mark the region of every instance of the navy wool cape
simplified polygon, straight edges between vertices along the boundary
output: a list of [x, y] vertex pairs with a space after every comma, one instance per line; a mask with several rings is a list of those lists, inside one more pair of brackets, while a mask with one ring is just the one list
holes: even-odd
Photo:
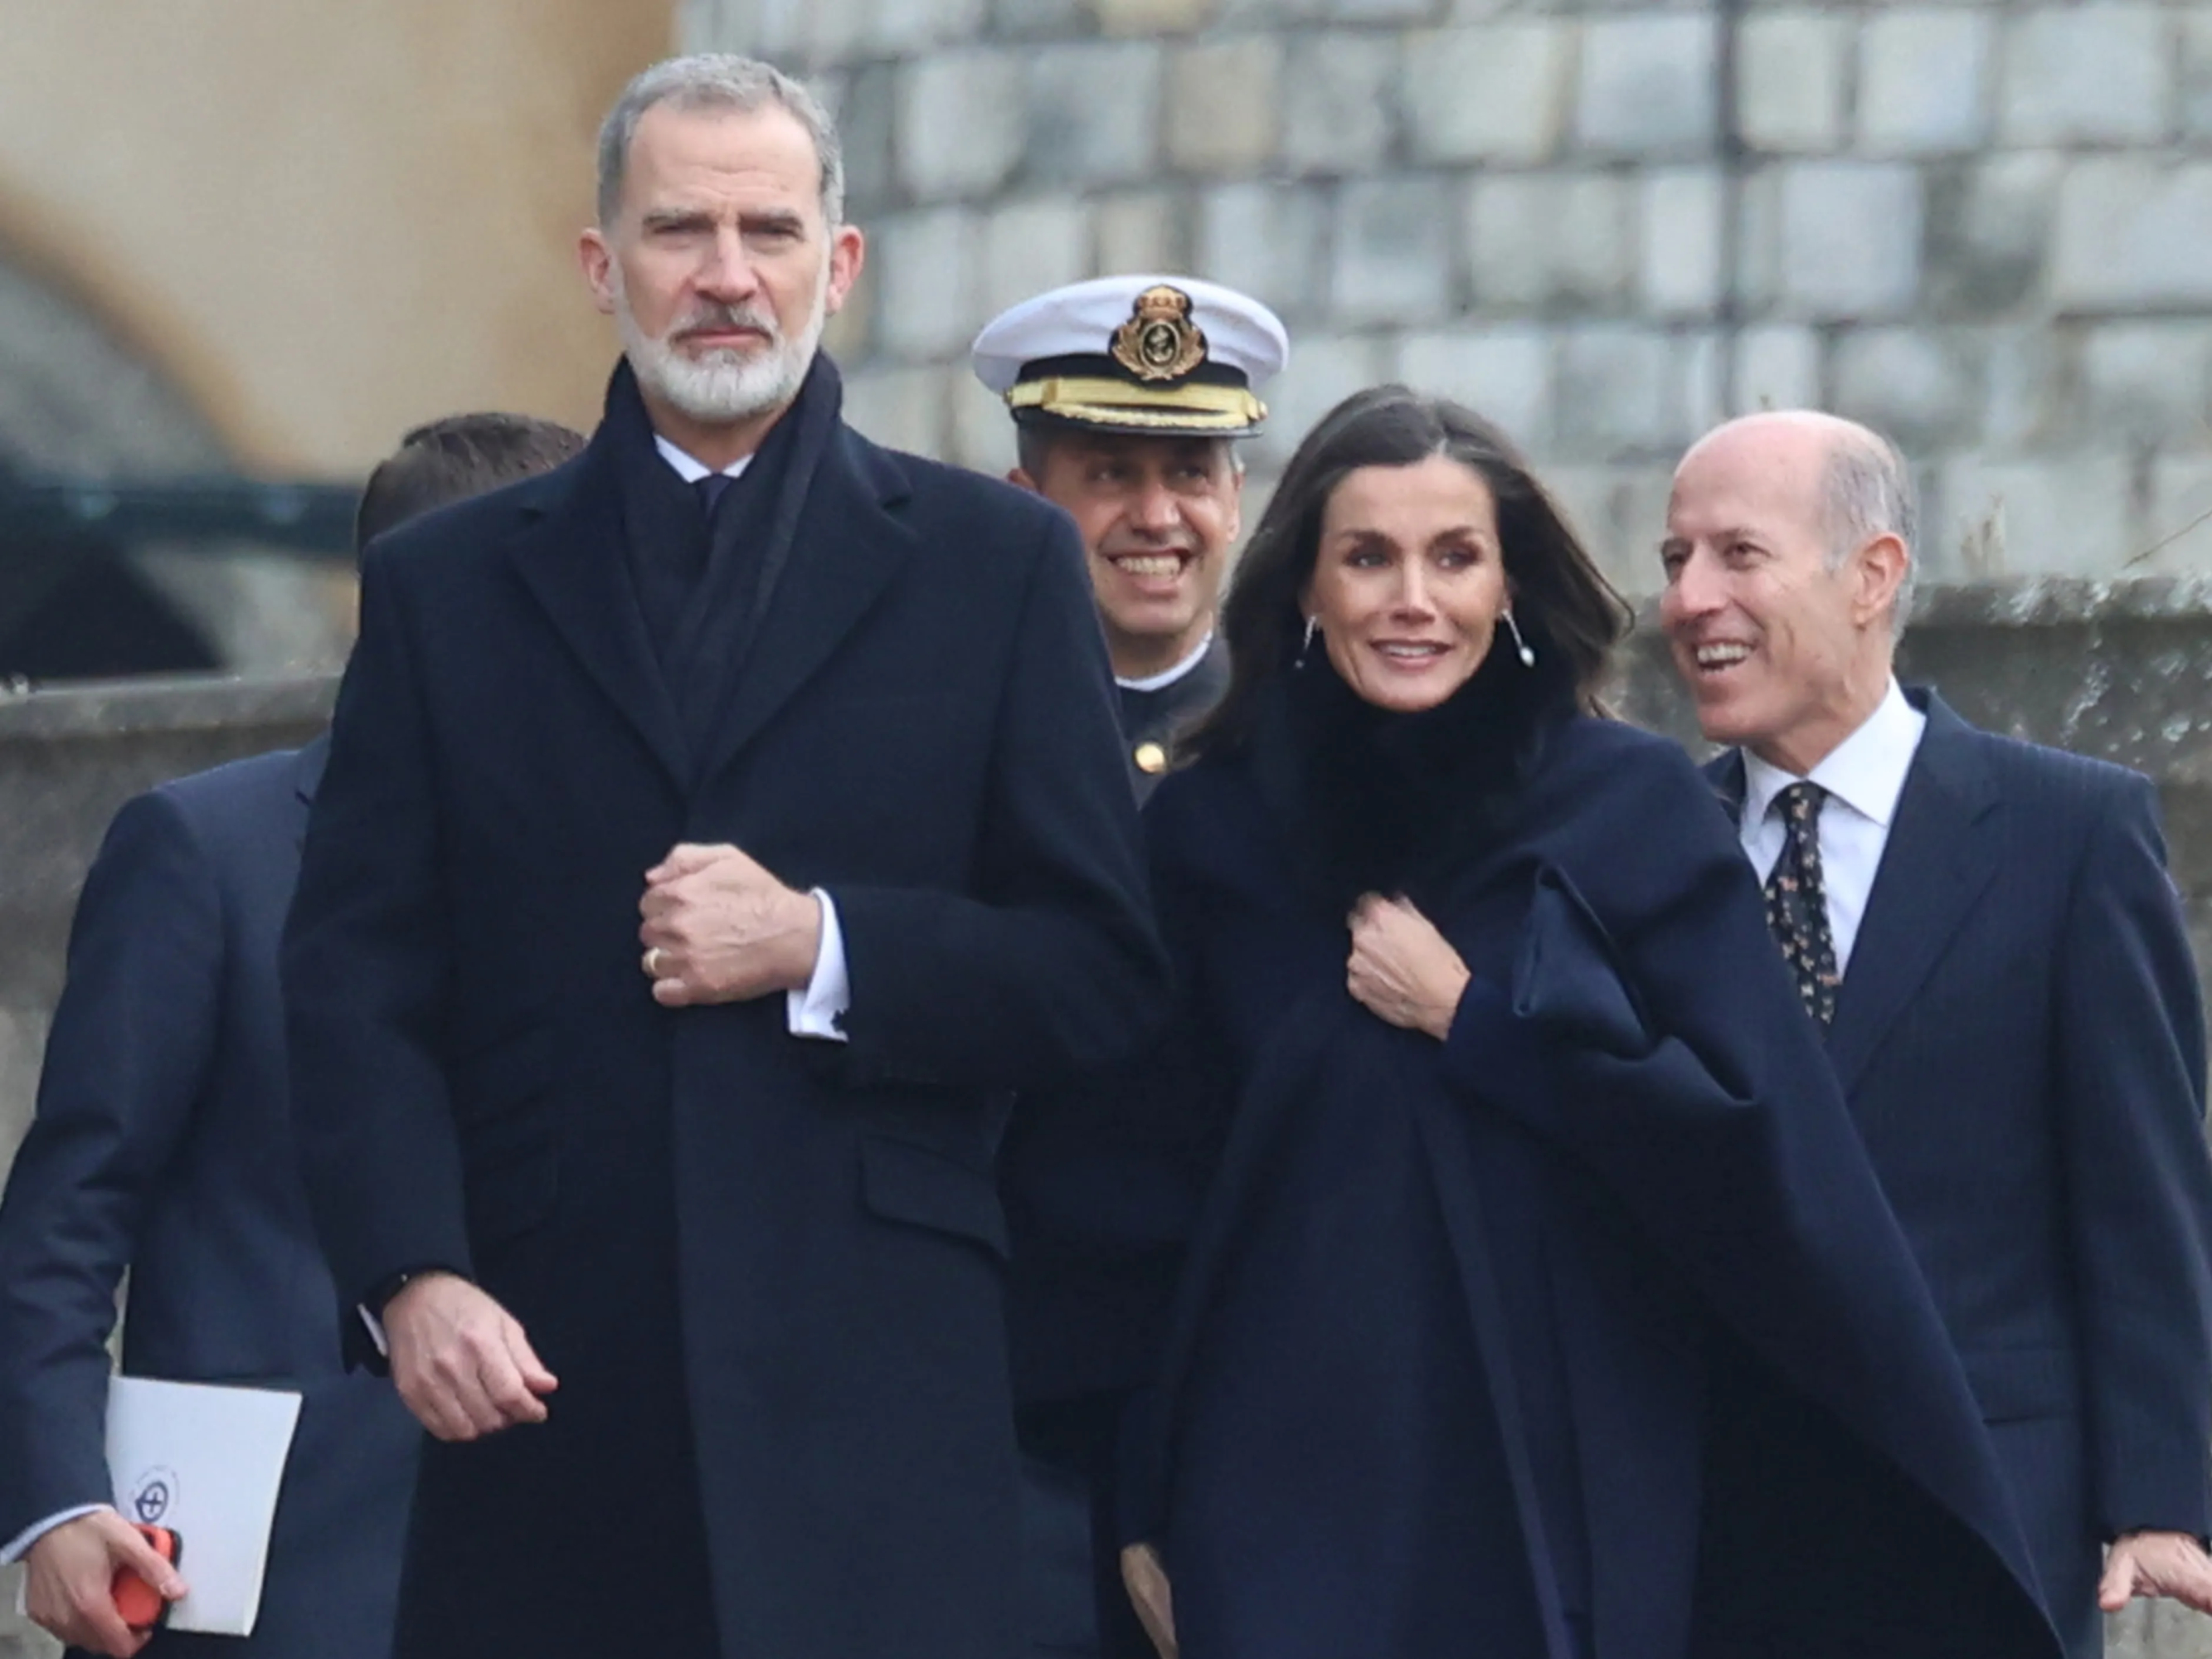
[[1166, 781], [1147, 811], [1157, 899], [1179, 975], [1174, 1081], [1132, 1106], [1198, 1204], [1152, 1385], [1132, 1413], [1122, 1475], [1124, 1531], [1163, 1550], [1186, 1659], [1334, 1659], [1348, 1653], [1490, 1659], [1693, 1659], [1837, 1654], [2024, 1659], [2057, 1652], [1978, 1413], [1768, 935], [1757, 884], [1707, 785], [1674, 744], [1608, 720], [1575, 715], [1558, 722], [1522, 773], [1495, 834], [1424, 905], [1474, 975], [1446, 1042], [1389, 1026], [1347, 994], [1346, 919], [1299, 880], [1295, 822], [1268, 778], [1265, 747], [1204, 761]]

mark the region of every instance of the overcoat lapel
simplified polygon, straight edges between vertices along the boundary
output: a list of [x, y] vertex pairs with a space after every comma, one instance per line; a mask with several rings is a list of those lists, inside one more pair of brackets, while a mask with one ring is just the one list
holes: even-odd
[[303, 848], [309, 817], [325, 768], [330, 740], [326, 730], [301, 749], [293, 769], [294, 793], [301, 809], [295, 820], [294, 844]]
[[1999, 799], [1976, 748], [1977, 733], [1931, 693], [1925, 694], [1928, 723], [1899, 802], [1865, 915], [1845, 972], [1829, 1038], [1830, 1056], [1847, 1096], [1895, 1021], [1919, 989], [1996, 872]]
[[698, 775], [702, 781], [727, 765], [830, 658], [889, 586], [917, 546], [915, 536], [889, 508], [908, 494], [904, 474], [889, 455], [873, 449], [848, 428], [839, 427], [809, 490], [783, 563], [762, 574], [751, 635], [726, 715], [708, 748]]
[[515, 569], [584, 669], [638, 732], [650, 750], [678, 787], [689, 787], [690, 769], [676, 705], [654, 658], [625, 562], [620, 494], [611, 434], [604, 425], [574, 468], [566, 495], [550, 496], [536, 525], [526, 530], [511, 548]]

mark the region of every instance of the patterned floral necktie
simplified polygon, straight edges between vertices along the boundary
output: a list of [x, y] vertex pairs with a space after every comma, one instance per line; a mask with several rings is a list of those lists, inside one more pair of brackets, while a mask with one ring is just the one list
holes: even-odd
[[1801, 781], [1788, 786], [1776, 799], [1786, 828], [1785, 843], [1764, 889], [1767, 921], [1808, 1012], [1825, 1029], [1832, 1022], [1840, 980], [1826, 902], [1818, 830], [1820, 813], [1827, 792], [1814, 783]]

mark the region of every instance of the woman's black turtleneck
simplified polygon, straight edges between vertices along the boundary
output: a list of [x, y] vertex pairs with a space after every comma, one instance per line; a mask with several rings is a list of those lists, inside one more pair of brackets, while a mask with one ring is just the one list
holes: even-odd
[[1544, 660], [1525, 666], [1501, 636], [1474, 675], [1453, 695], [1432, 708], [1405, 714], [1366, 702], [1338, 673], [1318, 645], [1275, 686], [1259, 721], [1254, 752], [1263, 792], [1283, 824], [1304, 880], [1317, 901], [1343, 910], [1368, 891], [1401, 896], [1432, 910], [1452, 880], [1498, 838], [1517, 790], [1553, 723], [1572, 711], [1574, 690], [1560, 667]]

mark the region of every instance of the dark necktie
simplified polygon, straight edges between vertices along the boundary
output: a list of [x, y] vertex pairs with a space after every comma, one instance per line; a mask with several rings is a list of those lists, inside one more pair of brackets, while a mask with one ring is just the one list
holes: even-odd
[[1808, 1012], [1824, 1028], [1832, 1022], [1840, 979], [1826, 903], [1818, 827], [1826, 791], [1815, 783], [1800, 781], [1788, 786], [1777, 799], [1786, 829], [1785, 843], [1764, 889], [1768, 923]]
[[728, 489], [735, 481], [730, 474], [720, 472], [711, 472], [696, 480], [695, 489], [701, 501], [703, 513], [711, 532], [714, 522], [716, 509]]

